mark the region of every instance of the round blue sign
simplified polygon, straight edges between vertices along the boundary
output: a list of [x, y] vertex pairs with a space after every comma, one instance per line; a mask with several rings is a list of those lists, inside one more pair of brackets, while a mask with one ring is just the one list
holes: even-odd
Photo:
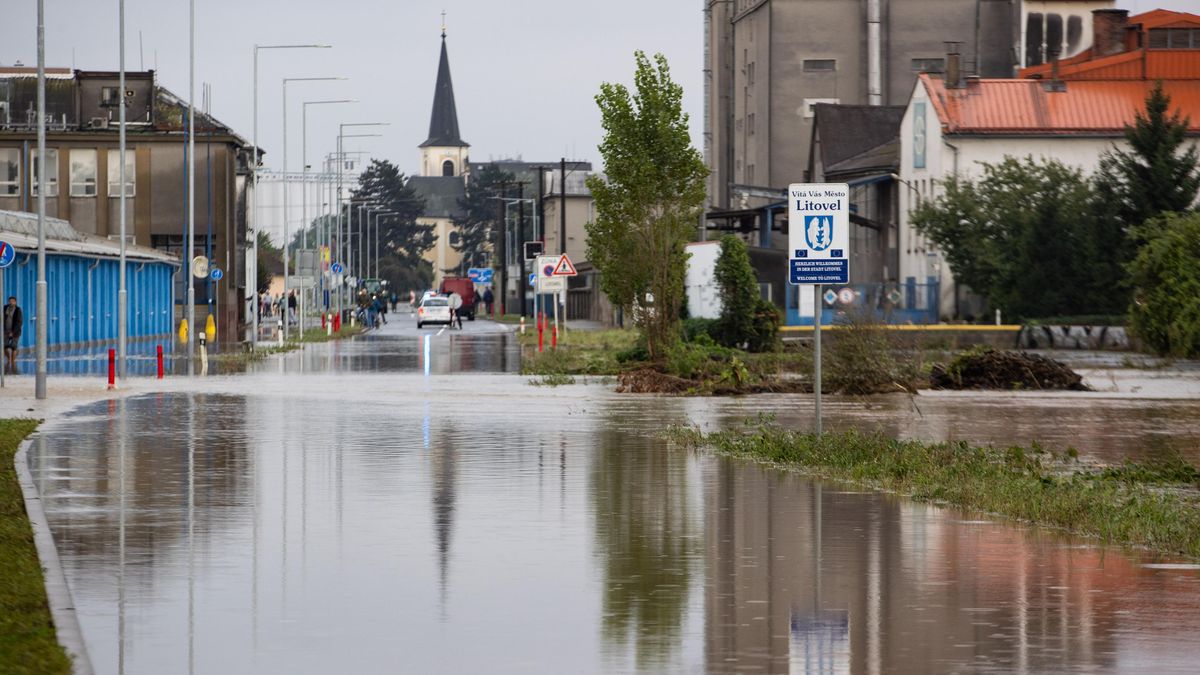
[[214, 267], [210, 272], [210, 278], [214, 281], [220, 281], [223, 277], [223, 270]]
[[15, 250], [13, 246], [6, 242], [0, 241], [0, 268], [5, 268], [12, 264], [15, 258]]
[[339, 262], [334, 262], [331, 267], [331, 271], [335, 274], [342, 274], [343, 270], [344, 270], [343, 265]]

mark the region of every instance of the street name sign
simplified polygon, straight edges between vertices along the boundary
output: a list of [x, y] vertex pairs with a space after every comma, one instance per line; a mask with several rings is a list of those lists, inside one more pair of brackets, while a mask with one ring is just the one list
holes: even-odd
[[795, 285], [849, 284], [849, 189], [847, 184], [791, 184], [788, 189], [789, 225], [789, 282]]

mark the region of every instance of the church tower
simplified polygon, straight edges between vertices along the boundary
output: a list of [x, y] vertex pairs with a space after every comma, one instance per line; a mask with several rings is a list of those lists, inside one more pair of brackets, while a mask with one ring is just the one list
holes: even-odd
[[428, 138], [421, 144], [422, 175], [428, 177], [461, 177], [466, 169], [469, 146], [460, 136], [446, 44], [446, 30], [443, 22], [441, 50]]

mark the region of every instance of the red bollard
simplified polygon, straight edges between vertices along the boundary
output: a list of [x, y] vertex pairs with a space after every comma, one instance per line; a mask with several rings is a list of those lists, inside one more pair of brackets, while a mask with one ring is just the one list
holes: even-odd
[[324, 330], [327, 328], [327, 317], [326, 313], [322, 312], [321, 315], [321, 329]]
[[108, 390], [115, 390], [116, 353], [115, 349], [108, 349]]
[[157, 379], [163, 379], [164, 375], [164, 369], [163, 348], [160, 343], [157, 347]]
[[333, 325], [333, 332], [340, 332], [341, 324], [341, 320], [340, 313], [334, 314]]
[[552, 349], [557, 349], [557, 325], [552, 328]]
[[538, 331], [538, 351], [541, 352], [543, 351], [543, 329], [539, 322]]

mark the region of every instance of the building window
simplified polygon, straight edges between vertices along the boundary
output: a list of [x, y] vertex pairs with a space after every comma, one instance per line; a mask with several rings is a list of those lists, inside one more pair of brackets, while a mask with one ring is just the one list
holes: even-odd
[[755, 113], [750, 113], [747, 117], [747, 126], [749, 135], [754, 135], [756, 130], [756, 118]]
[[755, 164], [747, 164], [747, 172], [746, 179], [748, 183], [753, 184], [754, 178], [754, 174]]
[[15, 148], [0, 148], [0, 196], [14, 196], [20, 194], [20, 150]]
[[803, 59], [803, 72], [830, 72], [836, 70], [836, 59]]
[[119, 87], [101, 87], [100, 94], [100, 106], [105, 107], [115, 107], [119, 106], [120, 100], [119, 91]]
[[70, 197], [94, 197], [97, 193], [97, 151], [93, 149], [71, 149], [69, 154], [70, 162]]
[[454, 164], [452, 160], [445, 160], [442, 164], [442, 177], [454, 177]]
[[[48, 148], [46, 156], [46, 167], [47, 197], [56, 197], [58, 193], [58, 150]], [[33, 149], [30, 154], [31, 196], [37, 196], [38, 192], [39, 166], [37, 149]]]
[[1162, 28], [1149, 30], [1149, 47], [1153, 49], [1200, 49], [1200, 29], [1186, 28]]
[[748, 84], [753, 85], [755, 82], [755, 70], [756, 70], [754, 61], [747, 64], [747, 76]]
[[911, 68], [913, 72], [940, 73], [944, 72], [944, 58], [915, 58], [911, 59]]
[[[108, 191], [109, 197], [120, 197], [120, 174], [119, 151], [111, 150], [107, 153]], [[130, 197], [135, 196], [135, 158], [134, 151], [127, 150], [125, 156], [126, 189], [125, 196]]]

